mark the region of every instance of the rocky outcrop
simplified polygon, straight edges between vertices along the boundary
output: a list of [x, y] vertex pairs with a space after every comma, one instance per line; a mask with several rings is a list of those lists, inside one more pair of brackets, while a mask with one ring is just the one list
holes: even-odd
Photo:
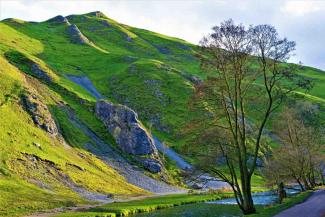
[[161, 171], [162, 169], [162, 167], [161, 162], [155, 159], [149, 158], [143, 158], [145, 159], [141, 159], [141, 161], [144, 167], [150, 171], [154, 173], [157, 173]]
[[62, 16], [63, 15], [59, 15], [57, 16], [52, 18], [48, 20], [49, 23], [56, 24], [65, 24], [70, 25], [70, 24], [67, 18]]
[[120, 148], [126, 153], [134, 155], [136, 160], [142, 164], [145, 168], [152, 172], [156, 173], [162, 171], [162, 165], [159, 159], [156, 147], [151, 136], [141, 124], [138, 119], [137, 114], [131, 109], [125, 106], [108, 102], [103, 100], [99, 100], [96, 104], [96, 114], [103, 122], [109, 131], [115, 139]]
[[140, 124], [137, 118], [137, 114], [129, 108], [123, 105], [115, 104], [103, 100], [99, 100], [96, 105], [96, 114], [104, 123], [110, 132], [116, 140], [121, 149], [127, 153], [137, 155], [142, 155], [153, 154], [156, 150], [151, 137], [146, 131]]
[[96, 11], [88, 13], [89, 16], [92, 16], [102, 18], [107, 18], [107, 16], [103, 13], [100, 11]]
[[[50, 134], [54, 136], [56, 136], [59, 134], [58, 131], [56, 124], [50, 112], [47, 107], [40, 99], [36, 94], [32, 93], [30, 93], [22, 95], [21, 100], [23, 105], [25, 109], [30, 115], [35, 125], [44, 130]], [[34, 145], [37, 146], [39, 145]]]
[[86, 38], [75, 24], [73, 24], [69, 26], [66, 31], [69, 37], [73, 43], [82, 44], [89, 44], [90, 42], [87, 38], [87, 36]]
[[56, 77], [51, 76], [47, 67], [41, 65], [41, 61], [37, 62], [33, 59], [31, 59], [24, 54], [17, 51], [16, 51], [10, 50], [12, 51], [5, 52], [4, 55], [9, 62], [15, 65], [21, 70], [31, 75], [47, 82], [51, 82]]

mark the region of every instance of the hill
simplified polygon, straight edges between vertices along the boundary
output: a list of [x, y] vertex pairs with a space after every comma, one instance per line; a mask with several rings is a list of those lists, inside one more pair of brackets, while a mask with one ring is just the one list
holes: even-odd
[[[114, 133], [109, 133], [104, 124], [95, 114], [95, 105], [97, 100], [102, 98], [114, 103], [126, 105], [137, 113], [143, 129], [152, 132], [158, 139], [182, 154], [189, 161], [193, 161], [186, 142], [191, 139], [191, 135], [183, 136], [183, 131], [193, 114], [189, 110], [188, 103], [196, 85], [206, 78], [200, 70], [199, 61], [196, 57], [199, 47], [183, 40], [136, 28], [116, 22], [100, 12], [93, 12], [81, 15], [58, 16], [43, 22], [28, 22], [16, 19], [7, 19], [0, 22], [0, 140], [0, 203], [5, 205], [0, 210], [0, 215], [14, 216], [41, 209], [77, 203], [87, 203], [86, 199], [104, 199], [106, 194], [123, 195], [145, 195], [158, 186], [161, 191], [175, 191], [172, 187], [156, 181], [161, 178], [171, 184], [178, 183], [173, 163], [165, 162], [166, 171], [160, 174], [147, 174], [137, 160], [119, 148]], [[297, 94], [313, 103], [320, 112], [324, 110], [325, 95], [323, 91], [325, 76], [323, 71], [309, 67], [300, 67], [297, 73], [313, 80], [316, 86], [307, 94], [298, 91]], [[132, 170], [131, 176], [142, 177], [139, 181], [122, 174]], [[116, 158], [123, 162], [124, 168], [118, 165]], [[140, 170], [133, 170], [132, 165], [137, 165]], [[154, 186], [147, 190], [144, 186]], [[321, 114], [321, 120], [324, 121], [325, 117]], [[18, 192], [20, 199], [16, 199]]]

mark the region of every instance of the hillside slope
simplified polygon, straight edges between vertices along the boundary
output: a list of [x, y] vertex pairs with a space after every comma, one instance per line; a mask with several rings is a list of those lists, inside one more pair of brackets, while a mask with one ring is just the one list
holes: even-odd
[[[0, 152], [0, 204], [6, 204], [0, 208], [0, 215], [9, 216], [20, 215], [35, 210], [77, 203], [85, 203], [87, 199], [104, 199], [106, 194], [125, 195], [148, 194], [148, 190], [156, 193], [178, 191], [152, 177], [172, 182], [165, 174], [147, 176], [140, 168], [134, 169], [133, 161], [119, 150], [113, 137], [107, 131], [104, 125], [95, 115], [94, 111], [96, 100], [101, 98], [128, 106], [137, 112], [144, 126], [163, 142], [185, 156], [191, 161], [191, 154], [186, 147], [191, 135], [183, 136], [183, 130], [193, 114], [189, 110], [188, 104], [195, 87], [204, 77], [200, 70], [199, 62], [196, 57], [197, 47], [185, 41], [125, 25], [108, 18], [99, 11], [81, 15], [59, 16], [43, 22], [30, 22], [14, 19], [7, 19], [0, 22]], [[298, 94], [316, 104], [320, 112], [324, 110], [325, 95], [324, 72], [310, 67], [300, 67], [298, 73], [314, 80], [316, 86], [307, 94], [298, 92]], [[131, 177], [141, 177], [137, 181]], [[325, 120], [322, 114], [321, 121]], [[19, 193], [20, 200], [16, 198]]]

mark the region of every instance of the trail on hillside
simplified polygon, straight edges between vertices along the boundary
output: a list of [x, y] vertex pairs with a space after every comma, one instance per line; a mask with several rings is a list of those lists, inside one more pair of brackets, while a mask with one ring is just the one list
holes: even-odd
[[274, 216], [275, 217], [321, 217], [325, 216], [325, 190], [318, 190], [312, 194], [305, 202], [298, 204]]

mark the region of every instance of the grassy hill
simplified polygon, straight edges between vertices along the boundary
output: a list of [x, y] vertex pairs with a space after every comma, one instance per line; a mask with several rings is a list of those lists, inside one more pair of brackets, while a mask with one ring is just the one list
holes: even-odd
[[[205, 75], [201, 73], [197, 56], [198, 47], [183, 40], [128, 26], [108, 18], [100, 12], [93, 12], [82, 15], [69, 15], [66, 20], [61, 16], [40, 23], [11, 19], [7, 19], [0, 22], [0, 189], [0, 204], [6, 204], [0, 208], [0, 215], [15, 216], [34, 210], [48, 208], [75, 203], [86, 203], [85, 199], [66, 185], [73, 185], [95, 192], [107, 194], [146, 194], [147, 192], [130, 184], [112, 168], [85, 150], [85, 146], [91, 142], [90, 138], [69, 122], [69, 118], [62, 108], [66, 107], [75, 112], [76, 116], [107, 143], [114, 145], [114, 141], [103, 125], [94, 115], [93, 110], [96, 99], [85, 89], [69, 80], [68, 75], [88, 77], [100, 94], [110, 101], [127, 105], [136, 111], [143, 123], [163, 141], [185, 155], [184, 148], [187, 138], [182, 137], [183, 129], [192, 114], [189, 112], [188, 103], [193, 92], [195, 83]], [[303, 97], [318, 105], [323, 111], [325, 99], [324, 88], [325, 72], [309, 67], [302, 67], [296, 72], [313, 80], [316, 86], [307, 94], [297, 92]], [[38, 105], [46, 116], [50, 116], [59, 126], [59, 135], [51, 135], [36, 125], [24, 103], [27, 96], [34, 96], [30, 100]], [[75, 24], [81, 34], [74, 34], [68, 29]], [[44, 73], [38, 74], [35, 65]], [[16, 199], [19, 191], [19, 200]]]

